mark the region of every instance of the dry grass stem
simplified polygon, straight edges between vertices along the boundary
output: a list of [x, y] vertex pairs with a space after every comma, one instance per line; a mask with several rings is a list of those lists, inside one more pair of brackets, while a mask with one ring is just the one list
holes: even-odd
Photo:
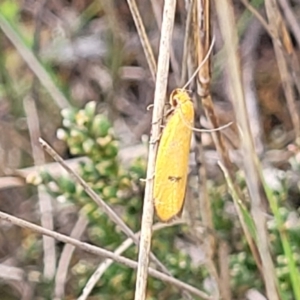
[[251, 235], [244, 218], [241, 208], [244, 204], [242, 200], [240, 199], [235, 186], [232, 181], [232, 179], [229, 174], [227, 169], [225, 167], [220, 161], [219, 165], [224, 175], [228, 188], [229, 191], [233, 199], [235, 207], [236, 210], [246, 239], [257, 266], [261, 273], [262, 275], [262, 269], [261, 260], [256, 246], [255, 241]]
[[[129, 259], [122, 256], [117, 255], [112, 252], [106, 250], [77, 240], [65, 235], [56, 232], [42, 227], [5, 213], [0, 212], [0, 219], [3, 221], [9, 222], [20, 227], [28, 229], [40, 234], [45, 235], [60, 241], [64, 243], [68, 243], [89, 253], [103, 257], [112, 259], [116, 262], [124, 265], [131, 268], [136, 269], [138, 264], [134, 261]], [[189, 285], [182, 282], [163, 273], [157, 271], [149, 267], [148, 271], [150, 275], [165, 282], [170, 283], [179, 288], [187, 291], [206, 300], [212, 300], [212, 298], [205, 293]]]
[[[58, 264], [55, 280], [55, 285], [54, 290], [55, 300], [62, 299], [65, 297], [65, 285], [67, 281], [68, 271], [70, 264], [72, 256], [75, 250], [75, 246], [69, 244], [65, 244], [60, 257]], [[74, 226], [70, 236], [75, 239], [80, 239], [88, 224], [88, 221], [85, 215], [79, 214], [79, 218]]]
[[[215, 39], [211, 40], [210, 13], [210, 1], [205, 1], [200, 5], [198, 1], [194, 1], [192, 9], [192, 24], [191, 22], [193, 40], [190, 44], [190, 54], [193, 66], [197, 70], [199, 65], [202, 65], [197, 75], [197, 90], [198, 98], [200, 96], [207, 115], [209, 115], [209, 119], [214, 118], [217, 122], [211, 122], [214, 128], [218, 128], [218, 122], [215, 116], [212, 102], [208, 103], [206, 99], [211, 99], [210, 94], [210, 82], [211, 78], [210, 73], [210, 56], [207, 60], [206, 58], [213, 46]], [[201, 143], [202, 137], [200, 136], [195, 140], [197, 141], [196, 162], [198, 166], [199, 200], [200, 213], [203, 224], [210, 232], [214, 232], [214, 227], [213, 223], [211, 206], [208, 194], [206, 172], [203, 147]], [[204, 249], [206, 256], [205, 263], [209, 273], [215, 282], [214, 297], [217, 300], [220, 296], [219, 276], [218, 273], [217, 268], [213, 259], [215, 251], [215, 247], [216, 243], [214, 235], [209, 235], [205, 237], [202, 237], [204, 244]], [[200, 127], [199, 116], [196, 116], [196, 127]], [[209, 114], [206, 112], [210, 110]], [[200, 236], [198, 240], [199, 243]]]
[[153, 80], [155, 80], [156, 74], [156, 64], [155, 59], [150, 42], [146, 33], [144, 25], [135, 0], [127, 0], [128, 5], [130, 9], [139, 37], [142, 44], [149, 67]]
[[[170, 49], [170, 61], [177, 86], [179, 86], [179, 78], [180, 70], [178, 60], [177, 62], [173, 46]], [[150, 1], [152, 6], [154, 15], [157, 25], [161, 32], [162, 17], [161, 6], [161, 2], [157, 0], [152, 0]]]
[[297, 42], [298, 46], [298, 49], [300, 46], [300, 31], [299, 20], [297, 20], [297, 19], [290, 4], [290, 1], [286, 0], [280, 0], [278, 1], [282, 9], [286, 19], [295, 38]]
[[[44, 154], [40, 146], [38, 140], [40, 135], [40, 128], [38, 114], [36, 106], [33, 98], [29, 96], [24, 99], [24, 108], [27, 118], [28, 129], [29, 131], [32, 148], [32, 153], [35, 166], [42, 166], [45, 162]], [[43, 255], [44, 269], [43, 274], [48, 280], [52, 280], [54, 278], [56, 270], [56, 255], [55, 242], [53, 239], [43, 235]], [[51, 230], [54, 228], [53, 219], [51, 197], [46, 192], [44, 188], [40, 186], [37, 187], [39, 206], [41, 221], [42, 226]]]
[[244, 97], [244, 93], [242, 85], [242, 79], [238, 54], [237, 50], [238, 42], [238, 37], [235, 29], [233, 9], [231, 1], [227, 0], [220, 0], [215, 1], [218, 17], [228, 59], [229, 79], [229, 86], [238, 125], [241, 131], [240, 137], [243, 156], [244, 170], [248, 170], [246, 180], [251, 200], [251, 211], [257, 231], [257, 243], [262, 263], [262, 267], [268, 298], [274, 300], [278, 299], [277, 286], [277, 282], [275, 276], [275, 271], [269, 247], [268, 233], [266, 227], [266, 223], [265, 214], [263, 208], [263, 203], [267, 202], [265, 194], [261, 191], [263, 190], [260, 175], [258, 159], [255, 151], [250, 129]]
[[141, 235], [139, 249], [137, 276], [135, 294], [135, 300], [144, 300], [146, 296], [147, 278], [147, 271], [149, 263], [149, 254], [151, 246], [152, 226], [154, 210], [153, 199], [153, 178], [155, 171], [155, 163], [157, 151], [157, 141], [161, 130], [160, 125], [164, 107], [164, 102], [166, 94], [168, 78], [170, 51], [170, 47], [174, 23], [176, 1], [172, 0], [166, 0], [164, 3], [164, 7], [160, 42], [157, 72], [154, 99], [154, 104], [152, 122], [152, 135], [149, 147], [149, 153], [147, 171], [147, 179], [146, 184], [142, 219], [141, 230]]

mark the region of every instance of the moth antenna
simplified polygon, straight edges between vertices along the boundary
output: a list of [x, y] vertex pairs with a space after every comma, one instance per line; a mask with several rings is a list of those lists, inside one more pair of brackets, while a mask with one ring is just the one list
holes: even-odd
[[208, 59], [212, 51], [215, 41], [215, 36], [213, 36], [211, 44], [209, 49], [205, 57], [198, 67], [197, 68], [191, 77], [183, 87], [184, 88], [181, 88], [185, 90], [189, 84], [190, 84], [197, 74], [202, 67]]
[[180, 106], [180, 108], [179, 110], [181, 118], [186, 126], [190, 129], [196, 132], [209, 133], [219, 131], [225, 129], [233, 124], [233, 121], [230, 122], [217, 128], [209, 129], [202, 129], [196, 128], [190, 125], [184, 117], [183, 113]]

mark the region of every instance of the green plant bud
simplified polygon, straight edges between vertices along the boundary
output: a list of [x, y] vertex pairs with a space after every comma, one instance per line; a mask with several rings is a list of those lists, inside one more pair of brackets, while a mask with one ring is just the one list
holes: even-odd
[[279, 278], [288, 277], [290, 272], [288, 267], [286, 266], [287, 267], [283, 267], [277, 268], [277, 274]]
[[104, 137], [108, 134], [110, 127], [111, 129], [111, 124], [107, 118], [103, 115], [96, 115], [93, 120], [91, 128], [92, 134], [96, 137]]
[[146, 160], [141, 158], [135, 160], [132, 164], [130, 168], [131, 173], [138, 175], [138, 177], [143, 177], [145, 176], [146, 168]]
[[245, 252], [240, 252], [237, 256], [237, 261], [241, 263], [245, 262], [247, 255]]
[[94, 147], [89, 155], [89, 156], [93, 162], [97, 162], [104, 158], [103, 150], [96, 144], [95, 147]]
[[81, 143], [86, 139], [86, 135], [80, 130], [76, 128], [72, 128], [70, 132], [70, 136], [74, 142]]
[[120, 199], [116, 198], [117, 197], [113, 197], [109, 199], [109, 201], [111, 205], [118, 204], [120, 203]]
[[89, 161], [82, 161], [81, 163], [80, 161], [80, 166], [82, 171], [85, 173], [85, 172], [89, 172], [90, 173], [95, 172], [95, 170], [96, 170], [93, 162]]
[[93, 189], [98, 191], [102, 193], [102, 191], [106, 184], [105, 183], [103, 180], [99, 180], [95, 185], [94, 183]]
[[111, 144], [112, 138], [112, 136], [108, 135], [104, 136], [106, 137], [100, 137], [96, 139], [98, 145], [102, 147], [104, 147], [108, 145], [110, 142]]
[[60, 190], [58, 184], [54, 181], [50, 181], [47, 185], [47, 187], [49, 190], [50, 191], [53, 193], [60, 193]]
[[117, 174], [117, 166], [115, 162], [111, 160], [103, 160], [95, 166], [101, 176], [106, 177], [116, 176]]
[[68, 137], [69, 139], [69, 135], [68, 133], [65, 129], [59, 128], [56, 133], [56, 135], [58, 139], [63, 141], [67, 141]]
[[277, 263], [282, 266], [283, 265], [287, 265], [287, 259], [285, 255], [278, 255], [277, 258]]
[[111, 279], [111, 284], [117, 288], [118, 288], [121, 282], [125, 280], [124, 279], [125, 274], [124, 273], [120, 273], [118, 274]]
[[128, 177], [124, 177], [122, 178], [121, 178], [119, 182], [119, 186], [123, 188], [131, 187], [132, 185], [130, 179]]
[[107, 169], [109, 169], [111, 166], [111, 161], [107, 160], [102, 160], [102, 161], [96, 164], [96, 166], [95, 166], [99, 173], [103, 176], [105, 173], [106, 175]]
[[113, 197], [116, 197], [117, 192], [117, 188], [112, 186], [105, 186], [103, 189], [102, 193], [104, 198], [109, 199]]
[[63, 119], [62, 123], [63, 125], [63, 127], [68, 128], [70, 128], [74, 126], [74, 122], [73, 122], [68, 119]]
[[58, 184], [60, 188], [63, 192], [74, 193], [75, 193], [76, 187], [75, 189], [75, 184], [71, 178], [67, 175], [65, 176], [60, 176], [57, 181]]
[[26, 178], [26, 182], [29, 184], [36, 185], [34, 186], [40, 185], [43, 181], [42, 176], [40, 174], [33, 172], [31, 173], [29, 173]]
[[83, 153], [84, 152], [81, 146], [82, 145], [68, 145], [70, 146], [70, 150], [71, 154], [75, 155], [79, 155]]
[[82, 208], [81, 210], [84, 214], [88, 215], [92, 213], [96, 208], [94, 204], [90, 202], [90, 203], [85, 204]]
[[293, 253], [293, 257], [297, 264], [298, 263], [300, 262], [300, 257], [299, 253], [296, 252], [297, 250], [298, 249], [293, 250], [296, 251]]
[[284, 283], [280, 283], [280, 290], [283, 291], [289, 291], [291, 289], [290, 285], [286, 282], [282, 282]]
[[95, 142], [90, 138], [89, 138], [85, 140], [82, 145], [84, 152], [87, 154], [91, 153], [92, 149], [95, 147]]
[[91, 214], [91, 218], [95, 220], [99, 219], [101, 217], [102, 213], [99, 209], [95, 209]]
[[84, 109], [86, 115], [89, 119], [90, 120], [94, 117], [96, 110], [96, 103], [95, 101], [91, 101], [87, 103]]
[[105, 149], [104, 153], [106, 157], [113, 158], [117, 156], [118, 152], [118, 143], [115, 141], [114, 141], [107, 145], [107, 147]]
[[75, 187], [75, 191], [74, 195], [81, 203], [85, 203], [86, 201], [87, 195], [82, 186], [78, 184], [76, 184]]
[[61, 110], [61, 115], [63, 118], [64, 119], [68, 120], [72, 122], [76, 121], [75, 120], [75, 116], [78, 110], [74, 108], [66, 108]]
[[48, 172], [44, 170], [42, 170], [39, 175], [43, 178], [42, 179], [43, 183], [47, 183], [51, 181], [52, 179], [53, 181], [53, 176]]
[[86, 114], [84, 110], [80, 110], [76, 115], [75, 117], [76, 123], [79, 126], [84, 126], [89, 122], [89, 118]]

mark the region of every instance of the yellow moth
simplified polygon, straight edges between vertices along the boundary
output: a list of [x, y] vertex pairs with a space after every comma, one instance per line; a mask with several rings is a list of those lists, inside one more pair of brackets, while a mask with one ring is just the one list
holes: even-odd
[[220, 130], [231, 125], [232, 122], [224, 126], [209, 130], [197, 129], [193, 127], [194, 117], [194, 108], [190, 97], [185, 87], [187, 87], [208, 59], [213, 48], [215, 39], [213, 37], [211, 45], [205, 57], [192, 76], [183, 88], [178, 88], [173, 91], [170, 96], [170, 103], [172, 111], [168, 118], [167, 123], [162, 133], [159, 145], [155, 168], [154, 183], [154, 204], [157, 215], [161, 221], [168, 222], [181, 213], [183, 207], [187, 182], [189, 154], [191, 139], [193, 130], [199, 132], [210, 132]]
[[172, 111], [168, 118], [167, 123], [164, 129], [160, 140], [159, 145], [155, 168], [154, 187], [154, 204], [157, 215], [161, 221], [166, 222], [171, 220], [181, 213], [183, 207], [186, 189], [188, 169], [189, 154], [194, 118], [194, 107], [188, 92], [184, 89], [178, 89], [174, 90], [170, 96], [170, 102]]

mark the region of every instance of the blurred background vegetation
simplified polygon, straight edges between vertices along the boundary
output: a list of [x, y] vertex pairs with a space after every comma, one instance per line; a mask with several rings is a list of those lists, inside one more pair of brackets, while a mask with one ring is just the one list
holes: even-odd
[[[146, 108], [153, 103], [154, 85], [127, 1], [83, 0], [66, 1], [0, 0], [0, 210], [112, 251], [118, 248], [126, 237], [71, 178], [41, 150], [37, 139], [42, 136], [121, 217], [134, 232], [139, 232], [142, 209], [145, 173], [152, 112]], [[263, 165], [263, 173], [271, 195], [276, 203], [276, 214], [267, 207], [267, 228], [280, 299], [300, 299], [291, 276], [299, 280], [300, 250], [299, 196], [300, 160], [296, 129], [290, 114], [271, 38], [259, 21], [245, 7], [240, 0], [233, 3], [240, 44], [243, 81], [256, 150]], [[90, 294], [79, 298], [92, 275], [103, 260], [79, 250], [40, 236], [32, 232], [1, 221], [0, 234], [0, 298], [4, 300], [23, 299], [134, 299], [135, 271], [113, 263], [91, 289]], [[266, 299], [266, 290], [261, 271], [248, 245], [232, 198], [218, 164], [218, 155], [210, 134], [202, 134], [208, 192], [211, 205], [214, 233], [216, 244], [211, 260], [224, 283], [223, 299]], [[152, 250], [175, 277], [212, 294], [217, 288], [206, 260], [205, 240], [210, 233], [204, 232], [198, 214], [193, 224], [184, 221], [189, 218], [190, 204], [200, 195], [197, 183], [197, 165], [193, 157], [197, 141], [193, 140], [191, 151], [191, 171], [183, 220], [167, 226], [161, 226], [154, 231]], [[216, 40], [214, 53], [211, 90], [215, 112], [221, 125], [236, 120], [227, 85], [228, 75], [217, 18], [212, 6], [213, 30]], [[189, 1], [178, 0], [172, 46], [173, 54], [169, 77], [168, 95], [179, 82], [187, 14], [186, 5]], [[163, 0], [140, 0], [138, 5], [154, 54], [157, 59]], [[292, 1], [280, 1], [279, 10], [292, 42], [294, 68], [289, 68], [290, 74], [296, 82], [299, 78], [297, 61], [299, 42], [293, 26], [299, 26], [300, 3]], [[239, 147], [238, 130], [229, 128], [223, 132], [232, 162], [238, 166], [236, 182], [246, 200], [249, 198], [246, 183], [247, 172], [242, 171]], [[149, 277], [147, 299], [183, 299], [177, 288]], [[264, 0], [250, 2], [265, 19]], [[137, 258], [136, 246], [131, 246], [122, 254], [133, 259]], [[251, 220], [249, 202], [245, 201], [244, 215]], [[299, 109], [299, 92], [295, 87], [294, 103]], [[206, 117], [200, 116], [200, 124], [206, 125]], [[202, 238], [194, 232], [201, 228]]]

